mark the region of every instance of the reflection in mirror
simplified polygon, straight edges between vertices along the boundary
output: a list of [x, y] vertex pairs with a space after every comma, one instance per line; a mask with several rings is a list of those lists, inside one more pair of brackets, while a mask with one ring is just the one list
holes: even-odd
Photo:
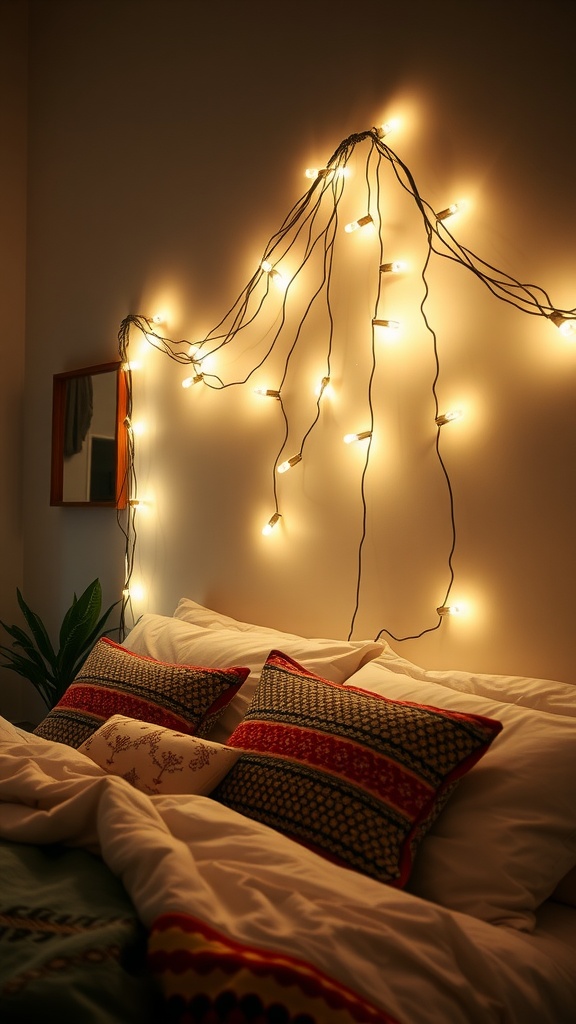
[[124, 507], [126, 499], [126, 388], [125, 377], [119, 361], [54, 375], [53, 384], [53, 421], [51, 505]]

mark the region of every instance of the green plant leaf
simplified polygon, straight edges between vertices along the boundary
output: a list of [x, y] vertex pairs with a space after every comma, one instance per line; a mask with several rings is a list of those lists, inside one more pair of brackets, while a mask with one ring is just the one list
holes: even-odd
[[94, 635], [100, 611], [102, 595], [100, 581], [96, 578], [78, 599], [74, 594], [74, 600], [64, 619], [60, 632], [60, 649], [58, 654], [57, 671], [63, 683], [67, 679], [72, 680], [76, 672], [76, 665], [84, 661], [96, 638]]
[[19, 589], [17, 587], [17, 596], [18, 602], [27, 623], [31, 631], [39, 651], [42, 656], [47, 660], [50, 665], [54, 666], [56, 662], [56, 654], [44, 625], [38, 615], [32, 611], [26, 603]]
[[37, 655], [34, 660], [22, 656], [2, 646], [0, 650], [5, 660], [3, 667], [13, 671], [28, 679], [32, 685], [36, 688], [49, 708], [53, 705], [53, 697], [56, 692], [56, 684], [52, 675], [47, 672], [45, 664]]
[[104, 627], [112, 611], [120, 603], [117, 601], [112, 603], [109, 607], [103, 614], [96, 624], [90, 635], [87, 639], [84, 651], [79, 657], [73, 668], [72, 673], [73, 677], [76, 675], [100, 636], [104, 635]]
[[101, 585], [99, 579], [95, 579], [88, 586], [81, 596], [77, 598], [75, 593], [71, 605], [64, 617], [60, 630], [59, 642], [61, 648], [69, 639], [72, 634], [78, 635], [78, 630], [84, 631], [84, 636], [88, 636], [97, 620], [100, 612], [102, 597]]
[[71, 605], [65, 614], [59, 632], [59, 650], [55, 651], [45, 628], [39, 616], [31, 610], [17, 589], [18, 602], [30, 630], [31, 636], [17, 625], [0, 624], [13, 641], [13, 647], [0, 646], [0, 655], [4, 660], [5, 667], [29, 679], [38, 691], [48, 707], [52, 707], [71, 683], [103, 630], [106, 622], [113, 609], [119, 602], [114, 602], [101, 616], [102, 591], [99, 579], [94, 579], [78, 599], [74, 593]]
[[44, 659], [38, 652], [32, 640], [21, 630], [14, 626], [9, 632], [15, 639], [12, 649], [0, 646], [0, 650], [6, 652], [6, 656], [13, 657], [21, 657], [17, 649], [22, 651], [40, 668], [45, 672], [49, 671], [51, 667], [47, 665]]

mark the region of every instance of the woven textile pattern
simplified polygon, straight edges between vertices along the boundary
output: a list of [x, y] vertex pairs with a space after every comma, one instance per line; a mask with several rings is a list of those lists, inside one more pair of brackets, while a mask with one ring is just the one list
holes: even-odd
[[249, 669], [238, 667], [219, 669], [165, 663], [134, 653], [106, 638], [101, 638], [94, 647], [75, 679], [58, 703], [34, 731], [38, 735], [77, 748], [112, 715], [120, 714], [182, 732], [203, 735], [208, 732], [247, 676]]
[[285, 954], [238, 943], [204, 922], [183, 913], [164, 914], [153, 923], [148, 948], [148, 968], [158, 982], [165, 1000], [165, 1020], [175, 1024], [215, 1024], [219, 1021], [237, 1024], [373, 1024], [396, 1024], [395, 1019], [312, 965]]
[[212, 795], [221, 802], [284, 833], [336, 861], [385, 882], [401, 886], [408, 880], [416, 847], [444, 805], [457, 780], [479, 760], [501, 728], [500, 723], [480, 716], [452, 712], [395, 700], [329, 682], [316, 677], [279, 652], [272, 652], [263, 670], [259, 686], [244, 719], [228, 741], [245, 752]]

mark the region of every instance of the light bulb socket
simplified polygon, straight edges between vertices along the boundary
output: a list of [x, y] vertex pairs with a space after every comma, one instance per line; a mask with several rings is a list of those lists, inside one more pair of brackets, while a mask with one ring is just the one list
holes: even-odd
[[272, 398], [279, 400], [280, 398], [280, 391], [278, 390], [272, 389], [256, 388], [254, 393], [260, 396]]
[[302, 460], [302, 454], [298, 454], [293, 456], [279, 465], [277, 469], [277, 473], [283, 473], [294, 467], [296, 465]]
[[371, 321], [373, 325], [387, 328], [394, 330], [398, 330], [400, 326], [400, 322], [395, 320], [375, 318]]
[[442, 617], [449, 616], [457, 615], [460, 613], [460, 609], [458, 605], [443, 605], [436, 608], [436, 610], [438, 615]]
[[462, 414], [461, 410], [452, 410], [445, 413], [439, 415], [435, 417], [436, 424], [440, 427], [456, 420], [462, 418]]
[[266, 525], [263, 527], [262, 532], [263, 535], [269, 535], [277, 524], [281, 517], [281, 515], [279, 512], [275, 512]]

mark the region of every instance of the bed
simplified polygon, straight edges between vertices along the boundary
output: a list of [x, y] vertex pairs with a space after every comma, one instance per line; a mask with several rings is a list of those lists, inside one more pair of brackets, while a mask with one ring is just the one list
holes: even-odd
[[404, 659], [386, 643], [300, 637], [231, 618], [183, 597], [172, 615], [145, 614], [120, 645], [102, 637], [60, 703], [32, 733], [0, 719], [0, 1018], [4, 1024], [34, 1021], [255, 1023], [277, 1024], [438, 1024], [505, 1024], [568, 1024], [576, 1013], [576, 687], [548, 680], [427, 670]]

